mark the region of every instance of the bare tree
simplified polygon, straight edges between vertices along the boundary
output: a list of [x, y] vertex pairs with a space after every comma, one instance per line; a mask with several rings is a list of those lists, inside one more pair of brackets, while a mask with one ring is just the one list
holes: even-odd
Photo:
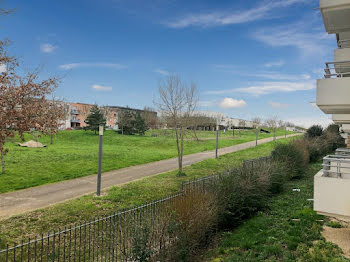
[[276, 140], [276, 131], [278, 124], [277, 116], [273, 116], [271, 117], [265, 121], [266, 126], [267, 126], [272, 129], [273, 133], [273, 139]]
[[257, 117], [255, 117], [252, 119], [253, 125], [254, 128], [258, 128], [261, 124], [262, 120], [261, 122], [261, 118]]
[[59, 101], [55, 99], [51, 99], [40, 105], [44, 108], [43, 113], [41, 118], [41, 122], [38, 126], [38, 130], [42, 132], [41, 133], [50, 135], [50, 144], [53, 144], [53, 135], [58, 133], [59, 127], [63, 125], [63, 121], [65, 120], [67, 112], [67, 108], [65, 103], [61, 101]]
[[149, 107], [144, 107], [144, 110], [142, 115], [144, 119], [147, 126], [152, 129], [157, 129], [158, 127], [158, 118], [156, 112], [155, 114], [155, 110]]
[[241, 133], [240, 132], [242, 127], [244, 130], [246, 123], [246, 121], [242, 119], [240, 119], [239, 122], [239, 136], [241, 136]]
[[191, 120], [198, 100], [196, 92], [196, 85], [192, 81], [189, 85], [176, 75], [172, 74], [159, 83], [159, 101], [157, 104], [159, 109], [168, 121], [168, 125], [173, 128], [176, 138], [176, 142], [178, 158], [178, 175], [183, 175], [183, 155], [184, 139], [187, 128], [191, 126]]

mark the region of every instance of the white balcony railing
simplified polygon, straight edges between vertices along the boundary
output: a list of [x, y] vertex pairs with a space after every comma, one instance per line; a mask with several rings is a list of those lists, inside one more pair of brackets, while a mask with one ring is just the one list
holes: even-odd
[[350, 157], [350, 148], [337, 148], [335, 154], [338, 155], [349, 155]]
[[348, 178], [350, 175], [350, 155], [348, 154], [339, 154], [335, 155], [329, 155], [323, 158], [323, 165], [322, 163], [323, 169], [323, 176], [327, 177]]
[[324, 70], [325, 72], [324, 77], [327, 78], [347, 77], [350, 77], [350, 61], [343, 61], [339, 62], [326, 62], [326, 67]]

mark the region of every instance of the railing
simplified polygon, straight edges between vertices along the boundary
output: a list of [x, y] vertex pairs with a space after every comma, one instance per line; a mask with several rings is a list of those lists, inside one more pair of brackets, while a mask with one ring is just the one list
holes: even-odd
[[[339, 62], [327, 62], [326, 64], [326, 68], [324, 69], [325, 73], [324, 76], [325, 78], [342, 77], [349, 77], [350, 75], [350, 61], [343, 61]], [[343, 69], [347, 70], [344, 72], [338, 72], [343, 70], [345, 70]], [[330, 66], [333, 65], [333, 67]]]
[[71, 122], [74, 123], [79, 123], [82, 121], [79, 119], [71, 119]]
[[330, 177], [332, 177], [336, 176], [337, 178], [341, 178], [345, 176], [350, 175], [350, 155], [329, 155], [325, 157], [324, 156], [322, 165], [323, 167], [323, 176]]
[[[173, 214], [183, 207], [187, 196], [191, 196], [191, 194], [200, 194], [204, 196], [209, 188], [211, 188], [221, 176], [233, 175], [239, 170], [236, 168], [224, 172], [182, 183], [180, 192], [146, 204], [112, 214], [106, 217], [101, 217], [95, 218], [90, 221], [72, 225], [68, 227], [56, 229], [44, 234], [23, 240], [19, 243], [7, 244], [3, 250], [0, 250], [0, 262], [31, 261], [139, 261], [135, 252], [135, 246], [140, 245], [140, 241], [147, 240], [145, 244], [152, 257], [157, 258], [171, 246], [176, 240], [177, 236], [171, 233], [171, 227], [174, 226], [174, 218]], [[259, 159], [248, 160], [243, 162], [243, 167], [248, 168], [254, 168], [255, 165], [269, 161], [271, 157], [257, 158]], [[161, 262], [162, 259], [155, 259]]]
[[335, 154], [338, 155], [350, 155], [350, 148], [337, 148]]
[[74, 110], [74, 108], [71, 112], [71, 113], [76, 115], [81, 113], [80, 112], [79, 110]]
[[346, 48], [350, 47], [350, 39], [346, 39], [342, 40], [339, 40], [337, 44], [338, 44], [338, 48]]

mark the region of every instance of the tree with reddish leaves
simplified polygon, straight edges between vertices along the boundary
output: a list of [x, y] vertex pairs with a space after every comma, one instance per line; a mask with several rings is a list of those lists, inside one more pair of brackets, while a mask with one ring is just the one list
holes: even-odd
[[6, 39], [5, 41], [0, 41], [0, 107], [0, 156], [2, 169], [2, 173], [5, 173], [5, 163], [4, 156], [8, 153], [8, 149], [4, 147], [7, 138], [14, 137], [17, 132], [23, 141], [24, 139], [24, 133], [30, 131], [31, 129], [44, 130], [47, 123], [47, 113], [48, 103], [47, 96], [51, 94], [58, 84], [58, 79], [53, 77], [45, 80], [39, 80], [39, 71], [35, 71], [24, 74], [17, 73], [20, 65], [16, 58], [8, 54], [6, 49], [9, 43]]

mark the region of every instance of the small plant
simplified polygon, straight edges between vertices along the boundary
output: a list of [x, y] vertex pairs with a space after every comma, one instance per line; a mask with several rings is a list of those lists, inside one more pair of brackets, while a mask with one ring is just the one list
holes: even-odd
[[327, 226], [333, 228], [342, 228], [343, 227], [339, 222], [335, 221], [330, 221], [326, 223]]

